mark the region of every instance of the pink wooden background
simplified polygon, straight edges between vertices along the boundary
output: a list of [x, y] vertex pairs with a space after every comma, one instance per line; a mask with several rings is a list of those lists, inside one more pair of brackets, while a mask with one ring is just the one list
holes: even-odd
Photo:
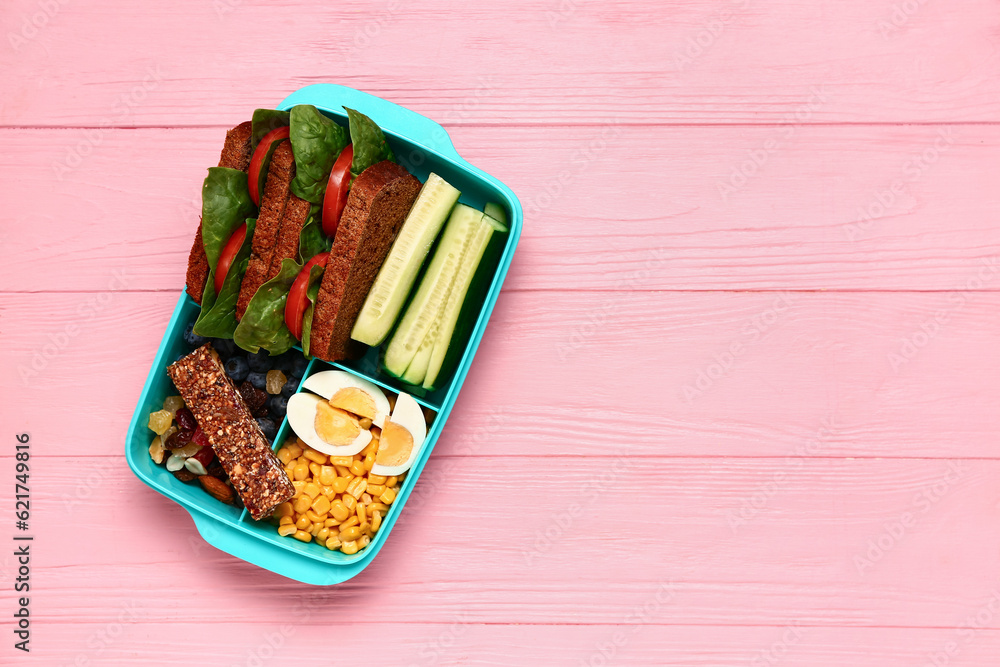
[[[39, 665], [816, 665], [995, 665], [1000, 663], [1000, 343], [1000, 48], [1000, 5], [994, 0], [718, 0], [552, 0], [537, 2], [175, 0], [170, 2], [7, 0], [0, 11], [0, 370], [2, 376], [3, 541], [12, 532], [13, 434], [27, 430], [33, 439], [32, 663]], [[184, 510], [144, 487], [126, 468], [122, 447], [127, 423], [183, 279], [204, 169], [216, 161], [224, 130], [303, 85], [330, 81], [370, 91], [442, 122], [465, 158], [511, 185], [526, 208], [522, 243], [456, 410], [391, 540], [365, 574], [328, 590], [296, 584], [205, 546]], [[13, 559], [1, 545], [3, 664], [12, 664]]]

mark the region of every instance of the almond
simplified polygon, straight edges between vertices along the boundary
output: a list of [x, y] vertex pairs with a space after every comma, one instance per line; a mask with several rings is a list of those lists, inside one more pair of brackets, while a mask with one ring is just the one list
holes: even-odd
[[208, 494], [226, 504], [233, 504], [233, 492], [229, 486], [217, 478], [207, 475], [203, 475], [198, 478], [201, 484]]

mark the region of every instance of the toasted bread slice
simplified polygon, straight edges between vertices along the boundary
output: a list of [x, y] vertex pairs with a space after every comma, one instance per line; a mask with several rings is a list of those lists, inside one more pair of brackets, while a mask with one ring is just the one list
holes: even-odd
[[[246, 121], [228, 131], [220, 157], [218, 166], [247, 171], [252, 154], [251, 143], [251, 121]], [[186, 279], [187, 293], [200, 305], [209, 270], [203, 243], [200, 220], [189, 256], [189, 261]]]
[[350, 333], [366, 297], [406, 216], [419, 193], [421, 183], [403, 167], [390, 161], [383, 161], [369, 168], [357, 177], [352, 187], [336, 234], [328, 263], [321, 282], [311, 330], [310, 353], [328, 361], [359, 357], [366, 347], [350, 338]]

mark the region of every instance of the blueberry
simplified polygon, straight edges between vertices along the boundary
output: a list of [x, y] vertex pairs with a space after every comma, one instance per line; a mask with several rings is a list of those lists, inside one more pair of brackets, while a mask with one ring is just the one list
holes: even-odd
[[294, 361], [294, 356], [299, 353], [293, 350], [273, 358], [272, 369], [281, 371], [287, 374], [289, 373]]
[[225, 362], [225, 372], [231, 377], [233, 381], [238, 383], [243, 381], [247, 378], [249, 371], [249, 366], [246, 360], [242, 357], [238, 356], [233, 356]]
[[232, 340], [215, 338], [210, 340], [214, 348], [223, 360], [226, 360], [233, 356], [235, 349], [235, 344]]
[[247, 356], [250, 369], [257, 372], [265, 372], [271, 368], [273, 360], [268, 352], [261, 348], [256, 354], [250, 353]]
[[301, 378], [304, 374], [309, 362], [310, 361], [300, 354], [296, 353], [293, 359], [290, 371], [291, 378]]
[[252, 371], [245, 377], [256, 389], [263, 391], [266, 387], [266, 372]]
[[297, 378], [289, 378], [286, 382], [281, 391], [281, 395], [287, 398], [296, 392], [298, 387], [299, 379]]
[[287, 404], [288, 400], [285, 396], [279, 395], [277, 396], [272, 396], [269, 402], [269, 407], [272, 416], [277, 420], [283, 419], [287, 411]]
[[192, 348], [200, 347], [206, 343], [208, 339], [193, 332], [194, 322], [191, 322], [185, 330], [183, 338], [185, 343]]
[[274, 422], [268, 418], [257, 418], [257, 422], [268, 441], [273, 441], [277, 432], [277, 428]]

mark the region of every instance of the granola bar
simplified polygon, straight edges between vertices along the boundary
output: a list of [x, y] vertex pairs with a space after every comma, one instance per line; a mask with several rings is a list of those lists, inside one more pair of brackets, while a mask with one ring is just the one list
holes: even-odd
[[268, 516], [277, 506], [293, 497], [294, 487], [239, 393], [227, 375], [217, 354], [209, 342], [168, 367], [167, 371], [206, 436], [240, 498], [255, 521]]

